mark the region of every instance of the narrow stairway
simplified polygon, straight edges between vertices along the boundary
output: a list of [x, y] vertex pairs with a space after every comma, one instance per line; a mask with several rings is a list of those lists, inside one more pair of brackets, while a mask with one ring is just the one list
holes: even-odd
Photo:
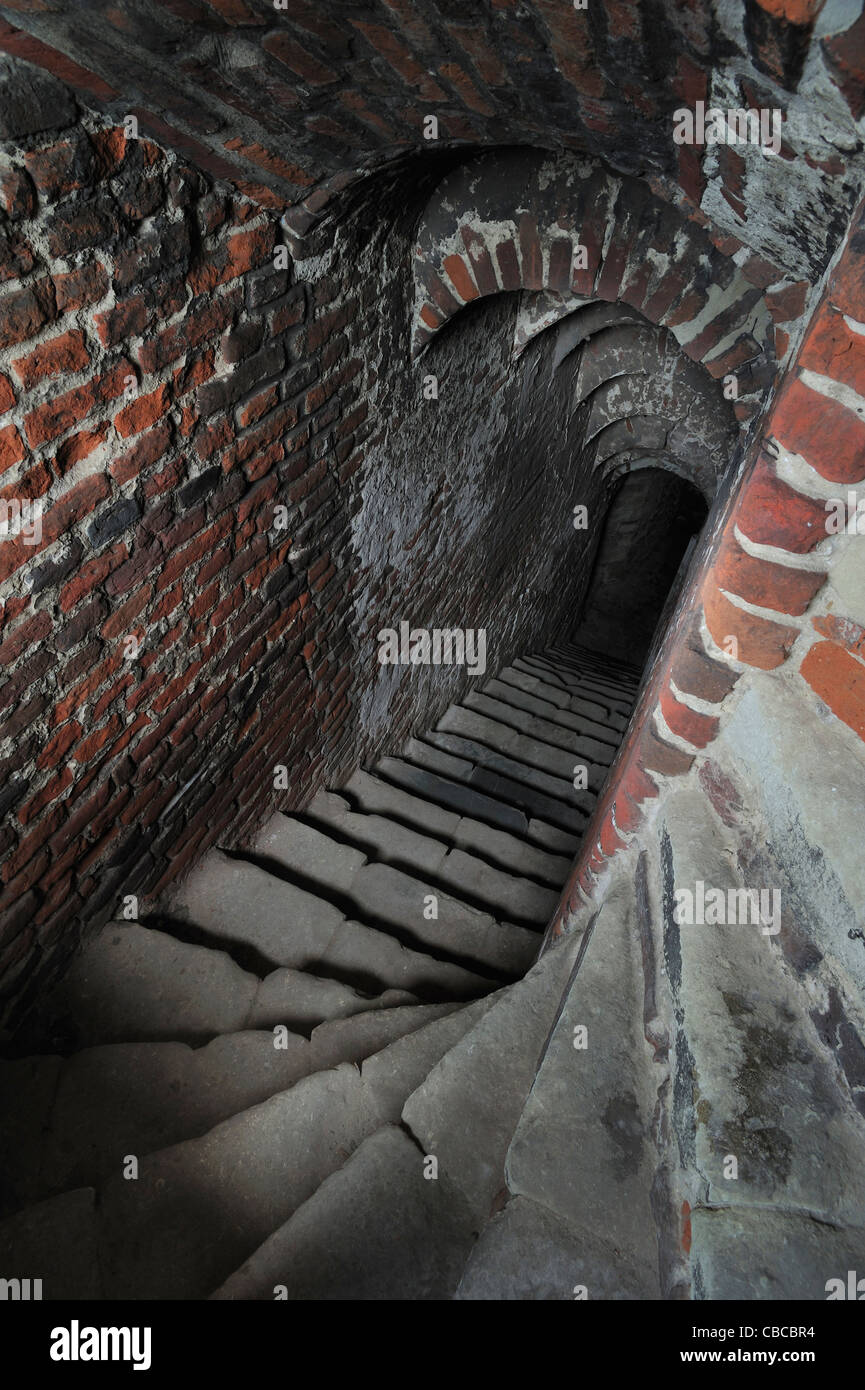
[[[502, 1165], [572, 965], [568, 942], [534, 962], [585, 825], [626, 726], [638, 684], [638, 673], [572, 645], [516, 660], [446, 713], [437, 727], [334, 791], [320, 793], [301, 815], [275, 814], [246, 855], [210, 851], [176, 891], [159, 918], [109, 924], [87, 944], [28, 1032], [29, 1051], [0, 1063], [0, 1276], [42, 1279], [45, 1299], [423, 1299], [452, 1298], [501, 1183]], [[587, 788], [574, 788], [576, 766], [587, 768]]]

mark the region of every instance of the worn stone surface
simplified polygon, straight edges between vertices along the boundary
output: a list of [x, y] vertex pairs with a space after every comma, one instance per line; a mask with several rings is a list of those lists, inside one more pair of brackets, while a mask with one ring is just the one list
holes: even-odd
[[632, 887], [626, 882], [604, 902], [509, 1147], [505, 1171], [509, 1191], [550, 1209], [592, 1240], [596, 1268], [605, 1249], [612, 1287], [623, 1264], [630, 1270], [629, 1286], [645, 1298], [659, 1297], [657, 1233], [650, 1198], [659, 1156], [650, 1138], [662, 1073], [643, 1034], [644, 977]]
[[452, 1296], [475, 1234], [471, 1215], [460, 1194], [442, 1179], [430, 1180], [423, 1176], [424, 1156], [401, 1129], [388, 1125], [364, 1142], [340, 1171], [324, 1182], [312, 1198], [212, 1295], [217, 1300], [273, 1300], [276, 1288], [288, 1300], [441, 1300]]
[[503, 1185], [505, 1155], [535, 1075], [535, 1068], [573, 962], [574, 947], [568, 943], [547, 953], [520, 982], [507, 991], [457, 1047], [450, 1051], [406, 1102], [403, 1120], [424, 1151], [439, 1158], [439, 1171], [464, 1193], [478, 1221], [486, 1218], [494, 1197]]
[[[111, 1296], [110, 1290], [103, 1282], [97, 1253], [95, 1195], [91, 1187], [66, 1192], [30, 1207], [0, 1223], [0, 1262], [5, 1278], [42, 1280], [41, 1298], [45, 1301], [72, 1302], [97, 1300]], [[31, 1283], [30, 1299], [37, 1297]]]
[[692, 1256], [697, 1280], [697, 1296], [704, 1299], [721, 1300], [826, 1301], [829, 1280], [841, 1280], [846, 1292], [849, 1270], [860, 1271], [865, 1261], [865, 1230], [859, 1228], [834, 1229], [798, 1212], [746, 1210], [739, 1208], [728, 1210], [695, 1210], [692, 1215]]
[[636, 1300], [647, 1298], [645, 1282], [627, 1260], [613, 1260], [609, 1244], [598, 1240], [584, 1230], [569, 1225], [561, 1215], [522, 1196], [514, 1197], [484, 1228], [468, 1260], [455, 1297], [459, 1300], [482, 1301], [572, 1301], [577, 1297], [589, 1300]]

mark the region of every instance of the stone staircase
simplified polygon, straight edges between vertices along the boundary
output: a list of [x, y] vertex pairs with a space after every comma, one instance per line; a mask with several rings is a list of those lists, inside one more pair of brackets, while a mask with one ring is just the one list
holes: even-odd
[[[541, 940], [632, 708], [638, 676], [572, 645], [518, 660], [446, 713], [436, 729], [312, 802], [301, 816], [275, 814], [246, 855], [209, 852], [154, 919], [111, 923], [86, 945], [15, 1055], [0, 1063], [0, 1276], [42, 1279], [45, 1299], [451, 1299], [503, 1185], [504, 1163], [573, 968], [576, 944], [565, 941], [536, 961]], [[574, 790], [574, 768], [587, 767], [587, 789]]]

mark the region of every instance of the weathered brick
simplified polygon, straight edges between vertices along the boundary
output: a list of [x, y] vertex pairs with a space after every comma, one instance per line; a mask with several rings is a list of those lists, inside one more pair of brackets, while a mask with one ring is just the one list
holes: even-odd
[[81, 330], [72, 330], [42, 344], [31, 353], [12, 362], [12, 367], [23, 387], [29, 389], [45, 378], [64, 373], [76, 372], [85, 368], [90, 360]]

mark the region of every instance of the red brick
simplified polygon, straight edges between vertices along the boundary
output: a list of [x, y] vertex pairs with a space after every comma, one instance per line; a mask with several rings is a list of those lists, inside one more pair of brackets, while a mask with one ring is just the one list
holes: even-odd
[[31, 447], [36, 447], [63, 433], [72, 426], [81, 422], [97, 406], [122, 394], [129, 368], [127, 364], [120, 363], [106, 373], [46, 402], [29, 413], [23, 421]]
[[26, 449], [15, 426], [11, 424], [0, 430], [0, 473], [4, 472], [19, 462], [23, 460], [26, 455]]
[[860, 738], [865, 738], [865, 666], [841, 647], [830, 641], [822, 641], [813, 645], [806, 654], [800, 668], [802, 676], [833, 713], [857, 733]]
[[36, 208], [36, 197], [32, 182], [25, 171], [14, 169], [0, 170], [0, 208], [12, 219], [27, 219], [33, 216]]
[[829, 614], [813, 618], [811, 623], [819, 633], [845, 648], [860, 659], [865, 660], [865, 627], [851, 619], [839, 615]]
[[59, 447], [52, 462], [56, 473], [61, 477], [68, 473], [75, 464], [88, 457], [105, 441], [109, 428], [106, 422], [89, 431], [82, 431], [66, 439]]
[[28, 824], [36, 815], [53, 801], [57, 800], [69, 786], [73, 780], [73, 773], [69, 767], [65, 767], [54, 777], [35, 795], [18, 810], [18, 819], [24, 825]]
[[685, 753], [660, 738], [651, 725], [646, 724], [641, 734], [639, 746], [640, 750], [640, 764], [643, 769], [653, 770], [665, 775], [672, 776], [682, 775], [689, 770], [694, 760], [694, 755]]
[[853, 411], [835, 401], [812, 390], [797, 379], [792, 379], [786, 386], [770, 417], [768, 429], [785, 449], [800, 455], [827, 480], [842, 483], [855, 483], [865, 478], [865, 425]]
[[12, 362], [12, 367], [23, 387], [28, 390], [44, 379], [61, 373], [79, 371], [88, 365], [90, 358], [85, 346], [83, 333], [78, 329], [63, 334], [39, 346], [31, 353]]
[[732, 604], [720, 591], [710, 578], [704, 587], [703, 601], [707, 627], [716, 643], [722, 650], [726, 650], [725, 640], [734, 636], [738, 644], [736, 659], [742, 663], [766, 670], [774, 669], [785, 661], [799, 633], [799, 628], [782, 625], [748, 612]]
[[443, 267], [463, 302], [469, 302], [479, 297], [479, 291], [464, 260], [461, 256], [454, 254], [444, 258]]
[[96, 303], [103, 299], [108, 290], [109, 282], [107, 271], [100, 263], [95, 262], [63, 274], [55, 275], [53, 279], [56, 295], [56, 304], [59, 312], [73, 311]]
[[804, 311], [810, 286], [809, 282], [803, 280], [787, 286], [780, 290], [767, 292], [764, 297], [765, 302], [775, 323], [785, 323], [799, 318]]
[[798, 554], [806, 554], [826, 537], [826, 511], [823, 503], [799, 493], [777, 477], [773, 466], [761, 455], [737, 502], [733, 520], [746, 537], [753, 542], [782, 548]]
[[25, 288], [14, 291], [0, 297], [0, 349], [11, 347], [36, 335], [45, 325], [56, 317], [56, 306], [54, 286], [50, 278], [46, 277]]
[[338, 75], [332, 69], [309, 53], [294, 39], [287, 34], [280, 33], [267, 35], [262, 41], [262, 47], [304, 81], [316, 86], [328, 85], [338, 80]]
[[168, 408], [167, 386], [161, 385], [152, 393], [139, 397], [119, 412], [114, 418], [115, 426], [122, 437], [129, 437], [140, 433], [149, 426], [155, 424], [166, 412]]
[[15, 404], [15, 397], [13, 388], [8, 378], [0, 373], [0, 415], [5, 413]]
[[[72, 758], [78, 765], [85, 765], [93, 759], [95, 755], [113, 741], [117, 735], [121, 733], [122, 727], [119, 716], [115, 714], [100, 728], [90, 734], [77, 745], [72, 754]], [[115, 754], [120, 751], [120, 747], [113, 747], [111, 751]], [[128, 737], [121, 746], [129, 742]]]
[[667, 685], [661, 690], [660, 701], [661, 711], [668, 727], [672, 733], [696, 747], [703, 748], [717, 736], [719, 722], [716, 717], [711, 717], [693, 710], [678, 700]]
[[86, 562], [75, 575], [60, 591], [60, 605], [63, 612], [68, 612], [82, 598], [105, 579], [107, 575], [128, 557], [127, 545], [120, 543], [96, 559]]
[[42, 149], [25, 152], [25, 161], [30, 175], [38, 190], [43, 196], [52, 201], [81, 188], [90, 182], [94, 173], [95, 155], [84, 133], [59, 141]]
[[52, 620], [49, 613], [42, 611], [23, 623], [8, 636], [0, 646], [0, 669], [11, 666], [16, 661], [35, 644], [39, 642], [52, 631]]
[[849, 329], [843, 315], [827, 307], [815, 320], [808, 332], [798, 360], [799, 366], [844, 383], [865, 398], [865, 336]]
[[134, 447], [109, 464], [109, 473], [121, 484], [147, 471], [153, 464], [164, 456], [171, 444], [171, 422], [164, 421], [139, 439]]
[[48, 741], [36, 762], [36, 767], [41, 770], [47, 767], [55, 767], [61, 762], [65, 755], [82, 733], [81, 725], [77, 721], [73, 720], [61, 727], [55, 735]]
[[725, 537], [713, 568], [713, 576], [720, 587], [757, 606], [797, 616], [803, 614], [825, 581], [826, 572], [798, 569], [750, 556], [741, 547], [730, 531]]

